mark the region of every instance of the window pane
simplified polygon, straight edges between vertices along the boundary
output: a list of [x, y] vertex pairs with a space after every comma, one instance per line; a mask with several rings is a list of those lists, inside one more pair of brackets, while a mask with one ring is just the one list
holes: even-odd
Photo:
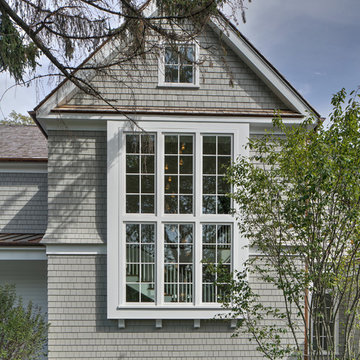
[[155, 152], [155, 136], [153, 135], [142, 135], [141, 138], [141, 153], [146, 154], [146, 153], [150, 154], [154, 154]]
[[231, 155], [231, 137], [229, 136], [218, 136], [218, 154], [221, 155]]
[[127, 244], [126, 249], [126, 256], [127, 262], [135, 263], [139, 262], [140, 257], [139, 255], [139, 251], [140, 249], [138, 244]]
[[170, 47], [166, 47], [165, 50], [165, 64], [177, 64], [178, 62], [178, 52], [174, 49]]
[[226, 177], [222, 176], [219, 176], [218, 179], [218, 186], [217, 193], [219, 194], [223, 194], [230, 193], [231, 189], [231, 186], [227, 181]]
[[141, 247], [141, 253], [142, 261], [145, 262], [154, 262], [155, 260], [155, 252], [154, 254], [155, 249], [154, 244], [142, 244]]
[[193, 190], [193, 188], [192, 184], [193, 178], [192, 176], [180, 176], [180, 193], [185, 194], [192, 194]]
[[[154, 225], [152, 224], [142, 224], [141, 227], [141, 242], [144, 243], [154, 243], [155, 241], [155, 235], [154, 230], [155, 232]], [[138, 226], [137, 224], [136, 226]]]
[[126, 137], [126, 153], [139, 153], [139, 135], [131, 135], [127, 134]]
[[180, 154], [192, 154], [193, 152], [193, 136], [180, 136], [179, 151]]
[[203, 159], [203, 173], [206, 174], [216, 174], [216, 157], [214, 156], [204, 156]]
[[127, 175], [126, 178], [126, 192], [129, 193], [139, 193], [139, 175]]
[[206, 195], [207, 196], [203, 196], [203, 213], [206, 214], [215, 214], [216, 212], [216, 196], [212, 196]]
[[139, 282], [140, 278], [140, 268], [139, 264], [127, 264], [126, 267], [126, 282]]
[[141, 169], [142, 173], [154, 173], [154, 156], [152, 155], [142, 155], [141, 158]]
[[166, 196], [165, 197], [164, 202], [165, 213], [170, 214], [174, 214], [178, 213], [178, 196], [174, 195], [168, 195]]
[[[202, 247], [202, 258], [203, 262], [202, 271], [202, 280], [203, 284], [202, 289], [202, 298], [203, 302], [217, 302], [222, 293], [222, 283], [229, 281], [225, 278], [230, 274], [231, 268], [231, 225], [214, 224], [202, 225], [203, 236], [202, 237], [203, 242]], [[213, 284], [217, 281], [217, 285]]]
[[141, 178], [141, 192], [144, 193], [154, 193], [155, 188], [154, 187], [154, 175], [142, 175]]
[[141, 198], [141, 213], [154, 213], [154, 196], [152, 195], [142, 195]]
[[218, 157], [218, 174], [225, 174], [227, 169], [231, 164], [231, 158], [226, 156], [222, 156]]
[[190, 46], [180, 46], [179, 52], [181, 64], [192, 64], [194, 61], [194, 46], [192, 45]]
[[179, 73], [179, 66], [177, 65], [165, 65], [165, 82], [176, 83], [180, 82], [179, 81], [178, 77]]
[[193, 157], [191, 156], [180, 156], [179, 165], [181, 175], [182, 174], [192, 174], [193, 172]]
[[127, 155], [126, 158], [126, 172], [129, 173], [139, 173], [139, 156], [137, 155]]
[[126, 241], [129, 243], [139, 243], [140, 239], [139, 230], [139, 225], [137, 224], [127, 224], [126, 227]]
[[[152, 283], [155, 281], [154, 272], [154, 264], [142, 264], [141, 267], [141, 281], [144, 282], [148, 282]], [[154, 256], [153, 257], [154, 259]]]
[[174, 175], [170, 176], [165, 176], [165, 193], [170, 194], [177, 194], [178, 192], [178, 177]]
[[193, 224], [165, 224], [164, 229], [164, 302], [192, 302], [193, 282]]
[[141, 302], [154, 302], [155, 298], [155, 288], [153, 283], [149, 283], [151, 284], [141, 284]]
[[165, 154], [178, 154], [178, 136], [176, 135], [166, 135], [165, 138]]
[[216, 154], [216, 136], [203, 136], [203, 154]]
[[126, 301], [129, 302], [139, 302], [139, 284], [127, 284], [126, 287]]
[[230, 214], [231, 209], [230, 204], [230, 198], [226, 196], [218, 196], [218, 205], [217, 203], [218, 209], [218, 213], [221, 214]]
[[126, 212], [129, 213], [139, 213], [139, 196], [137, 195], [127, 195], [126, 198]]
[[168, 174], [177, 174], [178, 172], [178, 156], [165, 156], [165, 167], [164, 165], [165, 173]]
[[193, 213], [193, 207], [192, 202], [193, 198], [192, 196], [180, 195], [179, 198], [179, 205], [180, 209], [179, 210], [180, 214], [189, 214]]
[[203, 176], [203, 194], [216, 194], [216, 176]]
[[180, 82], [183, 83], [193, 83], [193, 66], [186, 66], [184, 65], [180, 67]]

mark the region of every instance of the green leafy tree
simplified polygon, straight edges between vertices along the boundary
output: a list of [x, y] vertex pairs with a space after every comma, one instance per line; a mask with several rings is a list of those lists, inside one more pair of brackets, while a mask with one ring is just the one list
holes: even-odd
[[26, 307], [22, 302], [21, 298], [16, 296], [15, 287], [10, 285], [0, 285], [0, 359], [5, 360], [26, 360], [39, 359], [43, 353], [47, 338], [47, 334], [48, 326], [44, 315], [30, 303]]
[[[236, 189], [232, 196], [238, 207], [239, 229], [257, 255], [249, 258], [244, 270], [229, 281], [222, 299], [224, 307], [230, 310], [232, 318], [241, 318], [237, 332], [245, 331], [257, 344], [258, 349], [269, 359], [293, 358], [300, 359], [359, 359], [358, 337], [360, 308], [360, 250], [360, 114], [359, 95], [353, 92], [349, 101], [344, 88], [332, 98], [333, 109], [329, 126], [325, 126], [312, 116], [300, 125], [291, 127], [286, 125], [278, 118], [274, 120], [274, 130], [260, 137], [249, 139], [250, 157], [239, 158], [229, 172], [229, 178]], [[260, 283], [264, 285], [277, 300], [271, 303], [255, 286]], [[335, 343], [338, 335], [340, 342], [339, 346]]]
[[11, 125], [35, 125], [35, 124], [31, 117], [29, 116], [24, 115], [13, 110], [12, 110], [9, 115], [9, 116], [4, 119], [0, 121], [0, 124]]

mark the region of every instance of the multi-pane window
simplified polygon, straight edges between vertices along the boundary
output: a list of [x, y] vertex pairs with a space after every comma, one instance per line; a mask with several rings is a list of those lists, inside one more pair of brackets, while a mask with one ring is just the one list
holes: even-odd
[[225, 176], [227, 167], [230, 166], [232, 157], [232, 137], [227, 135], [203, 135], [203, 157], [202, 161], [203, 179], [202, 177], [203, 203], [202, 208], [204, 214], [230, 214], [230, 198], [225, 195], [230, 192], [230, 186], [226, 180]]
[[154, 213], [155, 209], [155, 136], [147, 134], [126, 134], [126, 213]]
[[195, 49], [194, 45], [181, 45], [179, 46], [167, 46], [165, 49], [164, 64], [165, 68], [164, 74], [165, 72], [164, 79], [165, 83], [182, 83], [189, 84], [194, 83], [195, 73], [194, 75], [195, 70], [194, 66], [195, 58]]
[[165, 135], [164, 164], [164, 194], [164, 205], [165, 213], [170, 214], [189, 214], [193, 212], [193, 135]]
[[[217, 302], [219, 294], [221, 295], [221, 277], [231, 273], [231, 246], [232, 240], [231, 229], [231, 225], [221, 224], [204, 224], [202, 227], [202, 256], [203, 260], [202, 273], [202, 302]], [[218, 270], [214, 273], [214, 269]]]
[[155, 298], [155, 224], [126, 224], [126, 301], [138, 303], [141, 302], [154, 302]]
[[176, 302], [180, 303], [193, 301], [193, 273], [194, 253], [193, 249], [194, 245], [193, 241], [193, 224], [165, 224], [164, 227], [164, 302]]

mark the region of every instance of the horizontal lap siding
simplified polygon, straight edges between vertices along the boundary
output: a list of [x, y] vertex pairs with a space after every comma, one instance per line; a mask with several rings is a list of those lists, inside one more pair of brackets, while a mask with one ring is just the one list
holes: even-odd
[[49, 158], [48, 167], [49, 185], [48, 189], [49, 209], [49, 223], [45, 239], [46, 243], [104, 243], [106, 236], [106, 132], [76, 131], [49, 131]]
[[10, 173], [0, 172], [0, 207], [1, 211], [0, 222], [0, 232], [5, 233], [44, 233], [47, 225], [47, 174], [37, 173]]
[[[199, 38], [200, 50], [200, 89], [172, 88], [158, 88], [158, 58], [150, 53], [145, 61], [138, 61], [133, 69], [128, 65], [113, 67], [110, 76], [98, 75], [94, 77], [92, 84], [106, 99], [116, 106], [153, 107], [172, 107], [206, 109], [236, 109], [240, 110], [249, 109], [286, 109], [286, 107], [245, 63], [239, 59], [229, 47], [220, 43], [219, 38], [209, 29]], [[67, 103], [71, 105], [104, 105], [104, 103], [80, 92]]]

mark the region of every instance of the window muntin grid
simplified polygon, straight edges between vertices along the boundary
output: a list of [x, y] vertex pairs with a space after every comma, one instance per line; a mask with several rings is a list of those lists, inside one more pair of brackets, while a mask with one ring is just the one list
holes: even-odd
[[194, 139], [193, 135], [187, 135], [165, 135], [164, 139], [164, 212], [167, 214], [189, 214], [193, 213], [193, 202], [194, 162], [193, 147]]
[[155, 228], [155, 224], [126, 223], [126, 302], [144, 303], [155, 302]]
[[126, 134], [126, 213], [155, 213], [155, 172], [156, 168], [155, 163], [155, 135], [149, 134]]
[[231, 186], [227, 182], [225, 176], [227, 167], [230, 166], [232, 158], [232, 136], [228, 135], [202, 135], [203, 147], [202, 168], [203, 166], [202, 187], [203, 194], [202, 199], [202, 210], [203, 214], [230, 214], [230, 198], [225, 195], [231, 191]]
[[218, 297], [221, 293], [221, 285], [215, 285], [214, 282], [218, 280], [218, 275], [213, 272], [211, 268], [214, 266], [221, 271], [226, 273], [230, 273], [232, 260], [232, 229], [231, 225], [225, 224], [202, 224], [202, 259], [203, 263], [202, 268], [202, 301], [206, 303], [209, 302], [218, 302]]
[[164, 224], [164, 302], [179, 303], [189, 303], [193, 302], [193, 278], [194, 256], [194, 225], [182, 223], [176, 224]]
[[164, 65], [165, 69], [164, 74], [164, 83], [185, 83], [189, 84], [194, 83], [195, 78], [194, 69], [195, 48], [194, 45], [181, 45], [173, 47], [169, 46], [165, 47]]

